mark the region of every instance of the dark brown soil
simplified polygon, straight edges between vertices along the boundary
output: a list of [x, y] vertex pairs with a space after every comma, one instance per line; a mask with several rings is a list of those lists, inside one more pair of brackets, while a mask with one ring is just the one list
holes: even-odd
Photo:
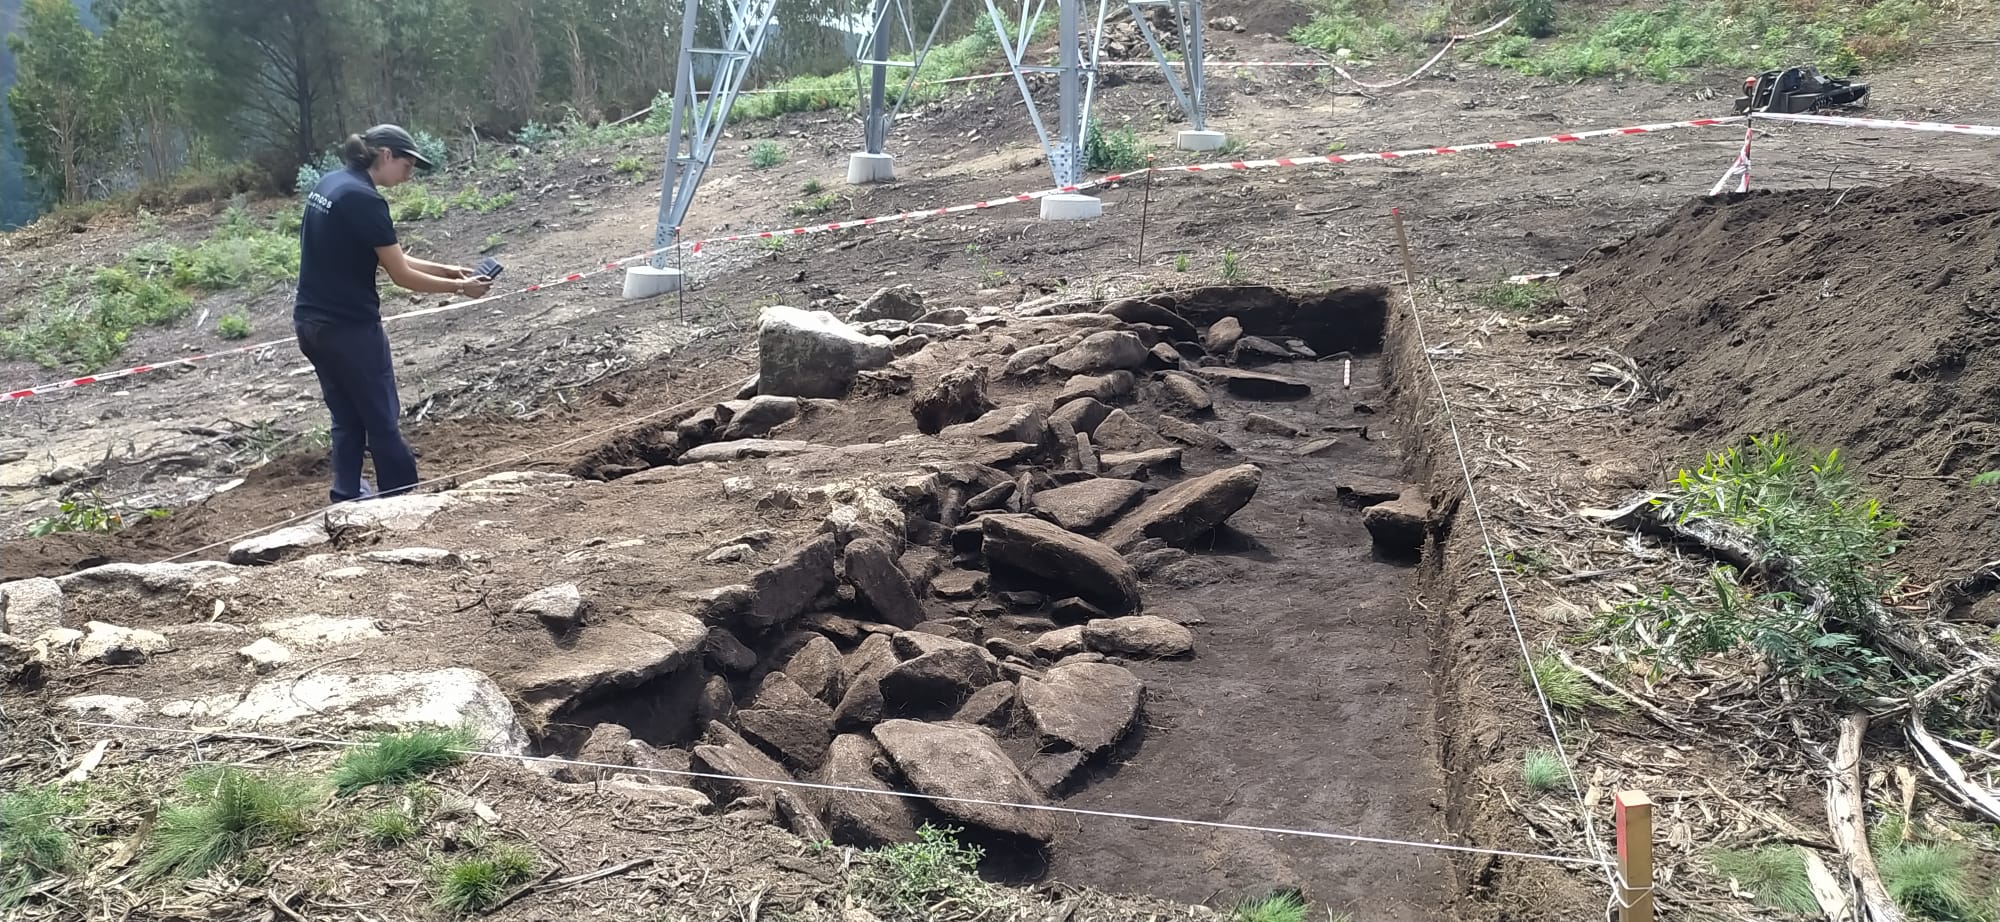
[[1659, 227], [1587, 260], [1564, 290], [1580, 295], [1597, 335], [1634, 359], [1663, 399], [1640, 417], [1657, 432], [1656, 455], [1663, 468], [1699, 464], [1703, 455], [1753, 435], [1784, 431], [1821, 450], [1838, 449], [1893, 514], [1908, 524], [1899, 561], [1922, 584], [2000, 557], [2000, 492], [1970, 486], [1974, 475], [2000, 468], [2000, 220], [2000, 188], [1936, 179], [1916, 179], [1883, 188], [1779, 192], [1691, 202]]
[[[1259, 492], [1209, 548], [1145, 581], [1146, 597], [1191, 606], [1199, 617], [1197, 657], [1189, 661], [1132, 664], [1149, 686], [1145, 741], [1131, 758], [1066, 802], [1079, 808], [1429, 841], [1444, 835], [1429, 680], [1428, 615], [1413, 607], [1413, 570], [1376, 557], [1358, 511], [1336, 500], [1336, 487], [1354, 475], [1394, 479], [1401, 454], [1382, 417], [1355, 408], [1382, 405], [1390, 366], [1377, 352], [1355, 362], [1352, 390], [1342, 390], [1340, 360], [1286, 365], [1281, 373], [1313, 382], [1316, 395], [1299, 405], [1238, 401], [1219, 394], [1212, 430], [1242, 450], [1230, 456], [1191, 452], [1187, 464], [1194, 472], [1249, 461], [1265, 468]], [[1194, 902], [1224, 902], [1275, 889], [1298, 888], [1314, 902], [1373, 920], [1430, 920], [1452, 901], [1450, 861], [1438, 853], [1250, 833], [1089, 819], [1058, 842], [1052, 876], [1117, 892], [1148, 893]], [[1249, 413], [1277, 416], [1340, 442], [1323, 456], [1299, 457], [1241, 426]], [[1371, 441], [1353, 431], [1371, 425]]]

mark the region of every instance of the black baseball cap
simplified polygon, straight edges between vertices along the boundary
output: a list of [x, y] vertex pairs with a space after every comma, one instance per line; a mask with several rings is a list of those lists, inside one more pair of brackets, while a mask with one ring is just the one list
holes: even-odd
[[409, 156], [419, 168], [426, 170], [434, 169], [436, 165], [420, 152], [412, 135], [400, 126], [389, 124], [382, 124], [369, 129], [363, 136], [365, 143], [372, 147], [387, 149]]

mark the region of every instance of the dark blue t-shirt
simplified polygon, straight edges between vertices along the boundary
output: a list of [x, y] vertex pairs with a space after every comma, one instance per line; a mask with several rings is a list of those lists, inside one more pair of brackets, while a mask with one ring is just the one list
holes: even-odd
[[324, 323], [379, 323], [380, 303], [376, 284], [377, 248], [398, 243], [388, 205], [366, 172], [345, 168], [325, 174], [306, 201], [301, 230], [301, 265], [294, 312], [295, 320]]

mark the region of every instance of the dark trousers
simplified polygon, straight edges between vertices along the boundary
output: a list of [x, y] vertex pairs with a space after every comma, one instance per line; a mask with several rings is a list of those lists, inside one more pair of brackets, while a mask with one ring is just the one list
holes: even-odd
[[364, 452], [373, 456], [381, 495], [391, 495], [411, 489], [418, 481], [415, 458], [399, 432], [400, 407], [388, 339], [381, 324], [330, 324], [301, 321], [294, 324], [301, 351], [312, 363], [331, 416], [331, 458], [333, 477], [329, 496], [334, 503], [364, 498], [370, 494], [362, 477]]

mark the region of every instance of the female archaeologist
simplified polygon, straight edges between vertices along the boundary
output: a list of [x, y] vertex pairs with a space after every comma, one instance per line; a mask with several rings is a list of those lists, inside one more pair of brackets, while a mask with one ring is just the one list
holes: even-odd
[[400, 408], [389, 343], [382, 322], [375, 272], [380, 267], [398, 287], [418, 292], [484, 297], [492, 283], [469, 268], [434, 263], [407, 256], [399, 245], [387, 202], [378, 190], [407, 181], [416, 168], [433, 168], [404, 128], [384, 124], [347, 138], [340, 151], [346, 167], [326, 174], [307, 198], [301, 232], [301, 264], [293, 320], [300, 349], [313, 365], [331, 416], [331, 500], [335, 503], [373, 496], [362, 474], [364, 452], [373, 456], [381, 496], [407, 491], [418, 483], [415, 458], [399, 432]]

